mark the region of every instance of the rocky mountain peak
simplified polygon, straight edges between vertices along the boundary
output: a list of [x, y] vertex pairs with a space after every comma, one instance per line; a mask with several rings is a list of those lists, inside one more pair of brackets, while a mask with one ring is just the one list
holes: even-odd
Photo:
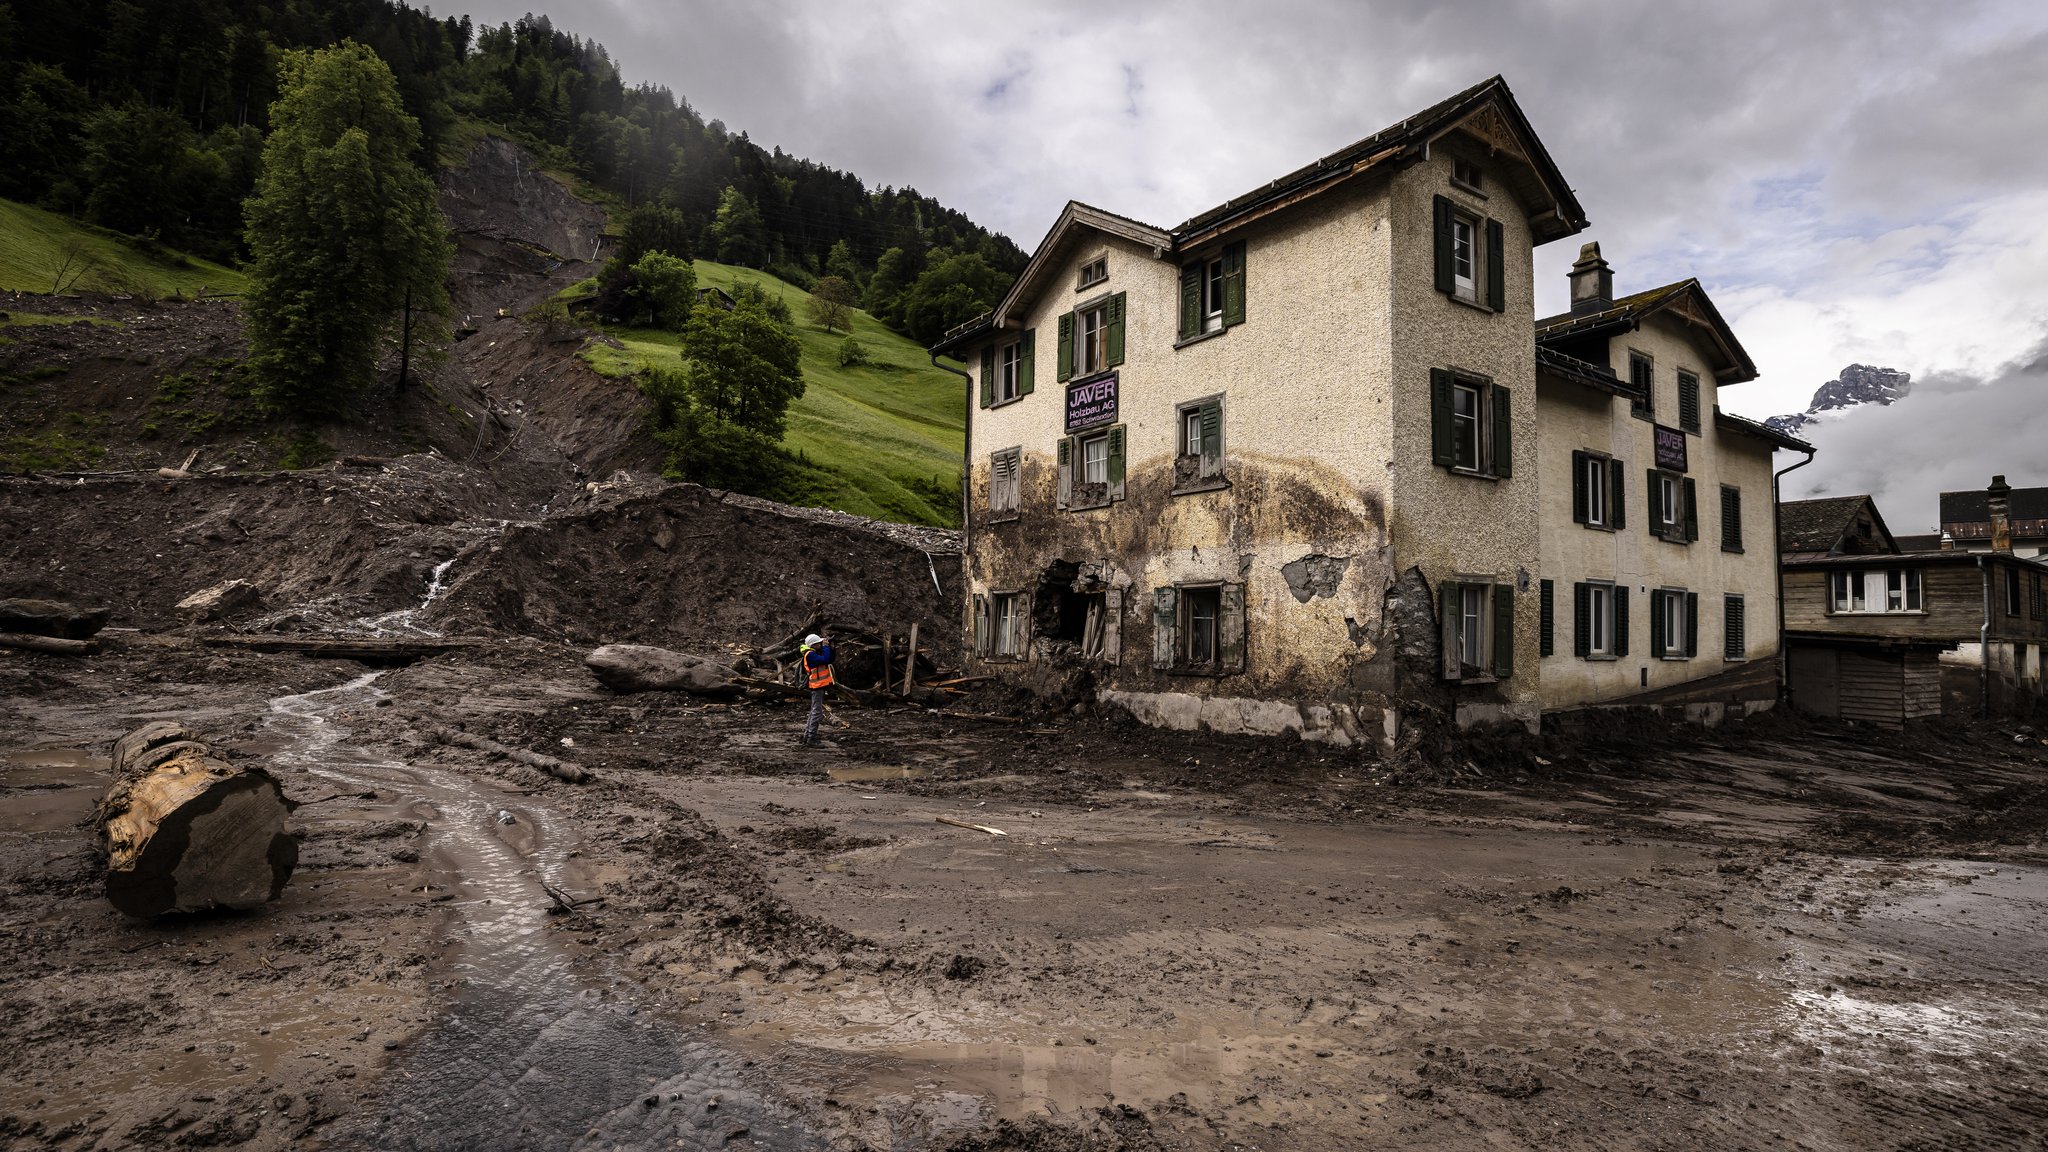
[[1844, 410], [1868, 404], [1886, 406], [1908, 395], [1911, 387], [1911, 374], [1899, 370], [1862, 364], [1852, 364], [1842, 369], [1836, 378], [1825, 383], [1817, 389], [1808, 408], [1804, 412], [1771, 417], [1764, 422], [1770, 427], [1785, 434], [1793, 434], [1815, 421], [1820, 413]]

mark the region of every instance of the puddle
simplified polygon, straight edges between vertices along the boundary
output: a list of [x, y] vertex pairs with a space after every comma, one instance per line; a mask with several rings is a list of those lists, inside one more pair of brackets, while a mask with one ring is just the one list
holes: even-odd
[[[820, 1147], [797, 1127], [790, 1112], [739, 1077], [739, 1060], [706, 1044], [688, 1041], [598, 984], [552, 942], [543, 881], [570, 892], [587, 888], [569, 857], [573, 842], [549, 833], [546, 809], [522, 804], [512, 825], [500, 824], [503, 794], [457, 773], [380, 758], [355, 746], [337, 719], [376, 706], [378, 671], [336, 687], [274, 698], [262, 740], [276, 744], [275, 760], [301, 768], [336, 790], [376, 790], [429, 820], [428, 842], [437, 862], [461, 878], [451, 909], [461, 918], [451, 931], [458, 947], [452, 974], [461, 990], [439, 1019], [393, 1059], [368, 1110], [338, 1123], [330, 1147], [387, 1149], [552, 1147], [671, 1148], [696, 1125], [700, 1139], [745, 1127], [758, 1148]], [[675, 1100], [648, 1106], [651, 1085], [669, 1084]], [[714, 1116], [706, 1117], [702, 1096], [714, 1088], [722, 1099]]]
[[914, 780], [926, 778], [928, 770], [914, 767], [869, 765], [865, 766], [829, 767], [824, 772], [833, 781], [859, 783], [898, 780]]
[[10, 793], [0, 804], [0, 832], [37, 835], [75, 827], [85, 820], [107, 785], [110, 760], [77, 747], [39, 747], [0, 753], [0, 792]]

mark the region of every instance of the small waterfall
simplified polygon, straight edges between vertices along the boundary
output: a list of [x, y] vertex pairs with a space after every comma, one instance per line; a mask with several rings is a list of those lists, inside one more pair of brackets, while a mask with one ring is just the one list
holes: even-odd
[[446, 576], [460, 557], [450, 557], [433, 568], [422, 600], [415, 606], [370, 617], [359, 618], [356, 622], [358, 627], [374, 637], [400, 634], [424, 637], [439, 637], [441, 632], [415, 624], [415, 617], [436, 601], [446, 590]]

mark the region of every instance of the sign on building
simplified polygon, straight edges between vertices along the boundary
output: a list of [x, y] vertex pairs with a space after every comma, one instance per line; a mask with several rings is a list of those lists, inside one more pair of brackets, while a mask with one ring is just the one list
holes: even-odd
[[1687, 435], [1680, 429], [1654, 425], [1654, 444], [1656, 464], [1659, 469], [1680, 472], [1687, 472]]
[[1065, 427], [1069, 434], [1101, 424], [1112, 423], [1118, 419], [1118, 374], [1112, 374], [1104, 378], [1067, 385]]

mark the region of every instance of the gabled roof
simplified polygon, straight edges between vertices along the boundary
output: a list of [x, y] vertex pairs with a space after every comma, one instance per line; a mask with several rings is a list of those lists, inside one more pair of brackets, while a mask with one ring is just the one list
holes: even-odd
[[1778, 431], [1765, 424], [1721, 411], [1717, 404], [1714, 415], [1717, 428], [1753, 437], [1771, 444], [1776, 448], [1812, 453], [1817, 450], [1806, 441]]
[[1619, 298], [1608, 309], [1581, 314], [1566, 313], [1537, 320], [1536, 330], [1538, 345], [1564, 342], [1579, 337], [1638, 328], [1648, 316], [1667, 312], [1702, 331], [1721, 362], [1713, 368], [1717, 381], [1724, 384], [1748, 381], [1758, 376], [1756, 367], [1696, 278], [1689, 279]]
[[1004, 299], [990, 312], [951, 329], [930, 351], [945, 354], [1005, 324], [1012, 313], [1036, 298], [1045, 277], [1060, 266], [1064, 248], [1085, 228], [1150, 246], [1162, 258], [1214, 240], [1228, 232], [1338, 186], [1368, 171], [1387, 171], [1426, 159], [1430, 145], [1452, 132], [1463, 131], [1510, 161], [1506, 184], [1529, 207], [1532, 234], [1537, 245], [1582, 231], [1588, 225], [1582, 208], [1516, 102], [1504, 79], [1496, 75], [1370, 136], [1166, 230], [1070, 200]]
[[[1952, 525], [1988, 525], [1989, 517], [1988, 493], [1981, 489], [1953, 492], [1945, 491], [1940, 494], [1940, 522], [1945, 527]], [[2008, 513], [2011, 520], [2048, 520], [2048, 487], [2012, 488], [2008, 494], [2009, 508]], [[1988, 527], [1983, 534], [1988, 536]]]
[[[1895, 554], [1900, 550], [1870, 496], [1866, 494], [1780, 502], [1778, 509], [1780, 554], [1785, 559], [1822, 557], [1846, 553], [1868, 555], [1878, 553]], [[1866, 511], [1874, 530], [1867, 547], [1851, 534], [1852, 526]]]

